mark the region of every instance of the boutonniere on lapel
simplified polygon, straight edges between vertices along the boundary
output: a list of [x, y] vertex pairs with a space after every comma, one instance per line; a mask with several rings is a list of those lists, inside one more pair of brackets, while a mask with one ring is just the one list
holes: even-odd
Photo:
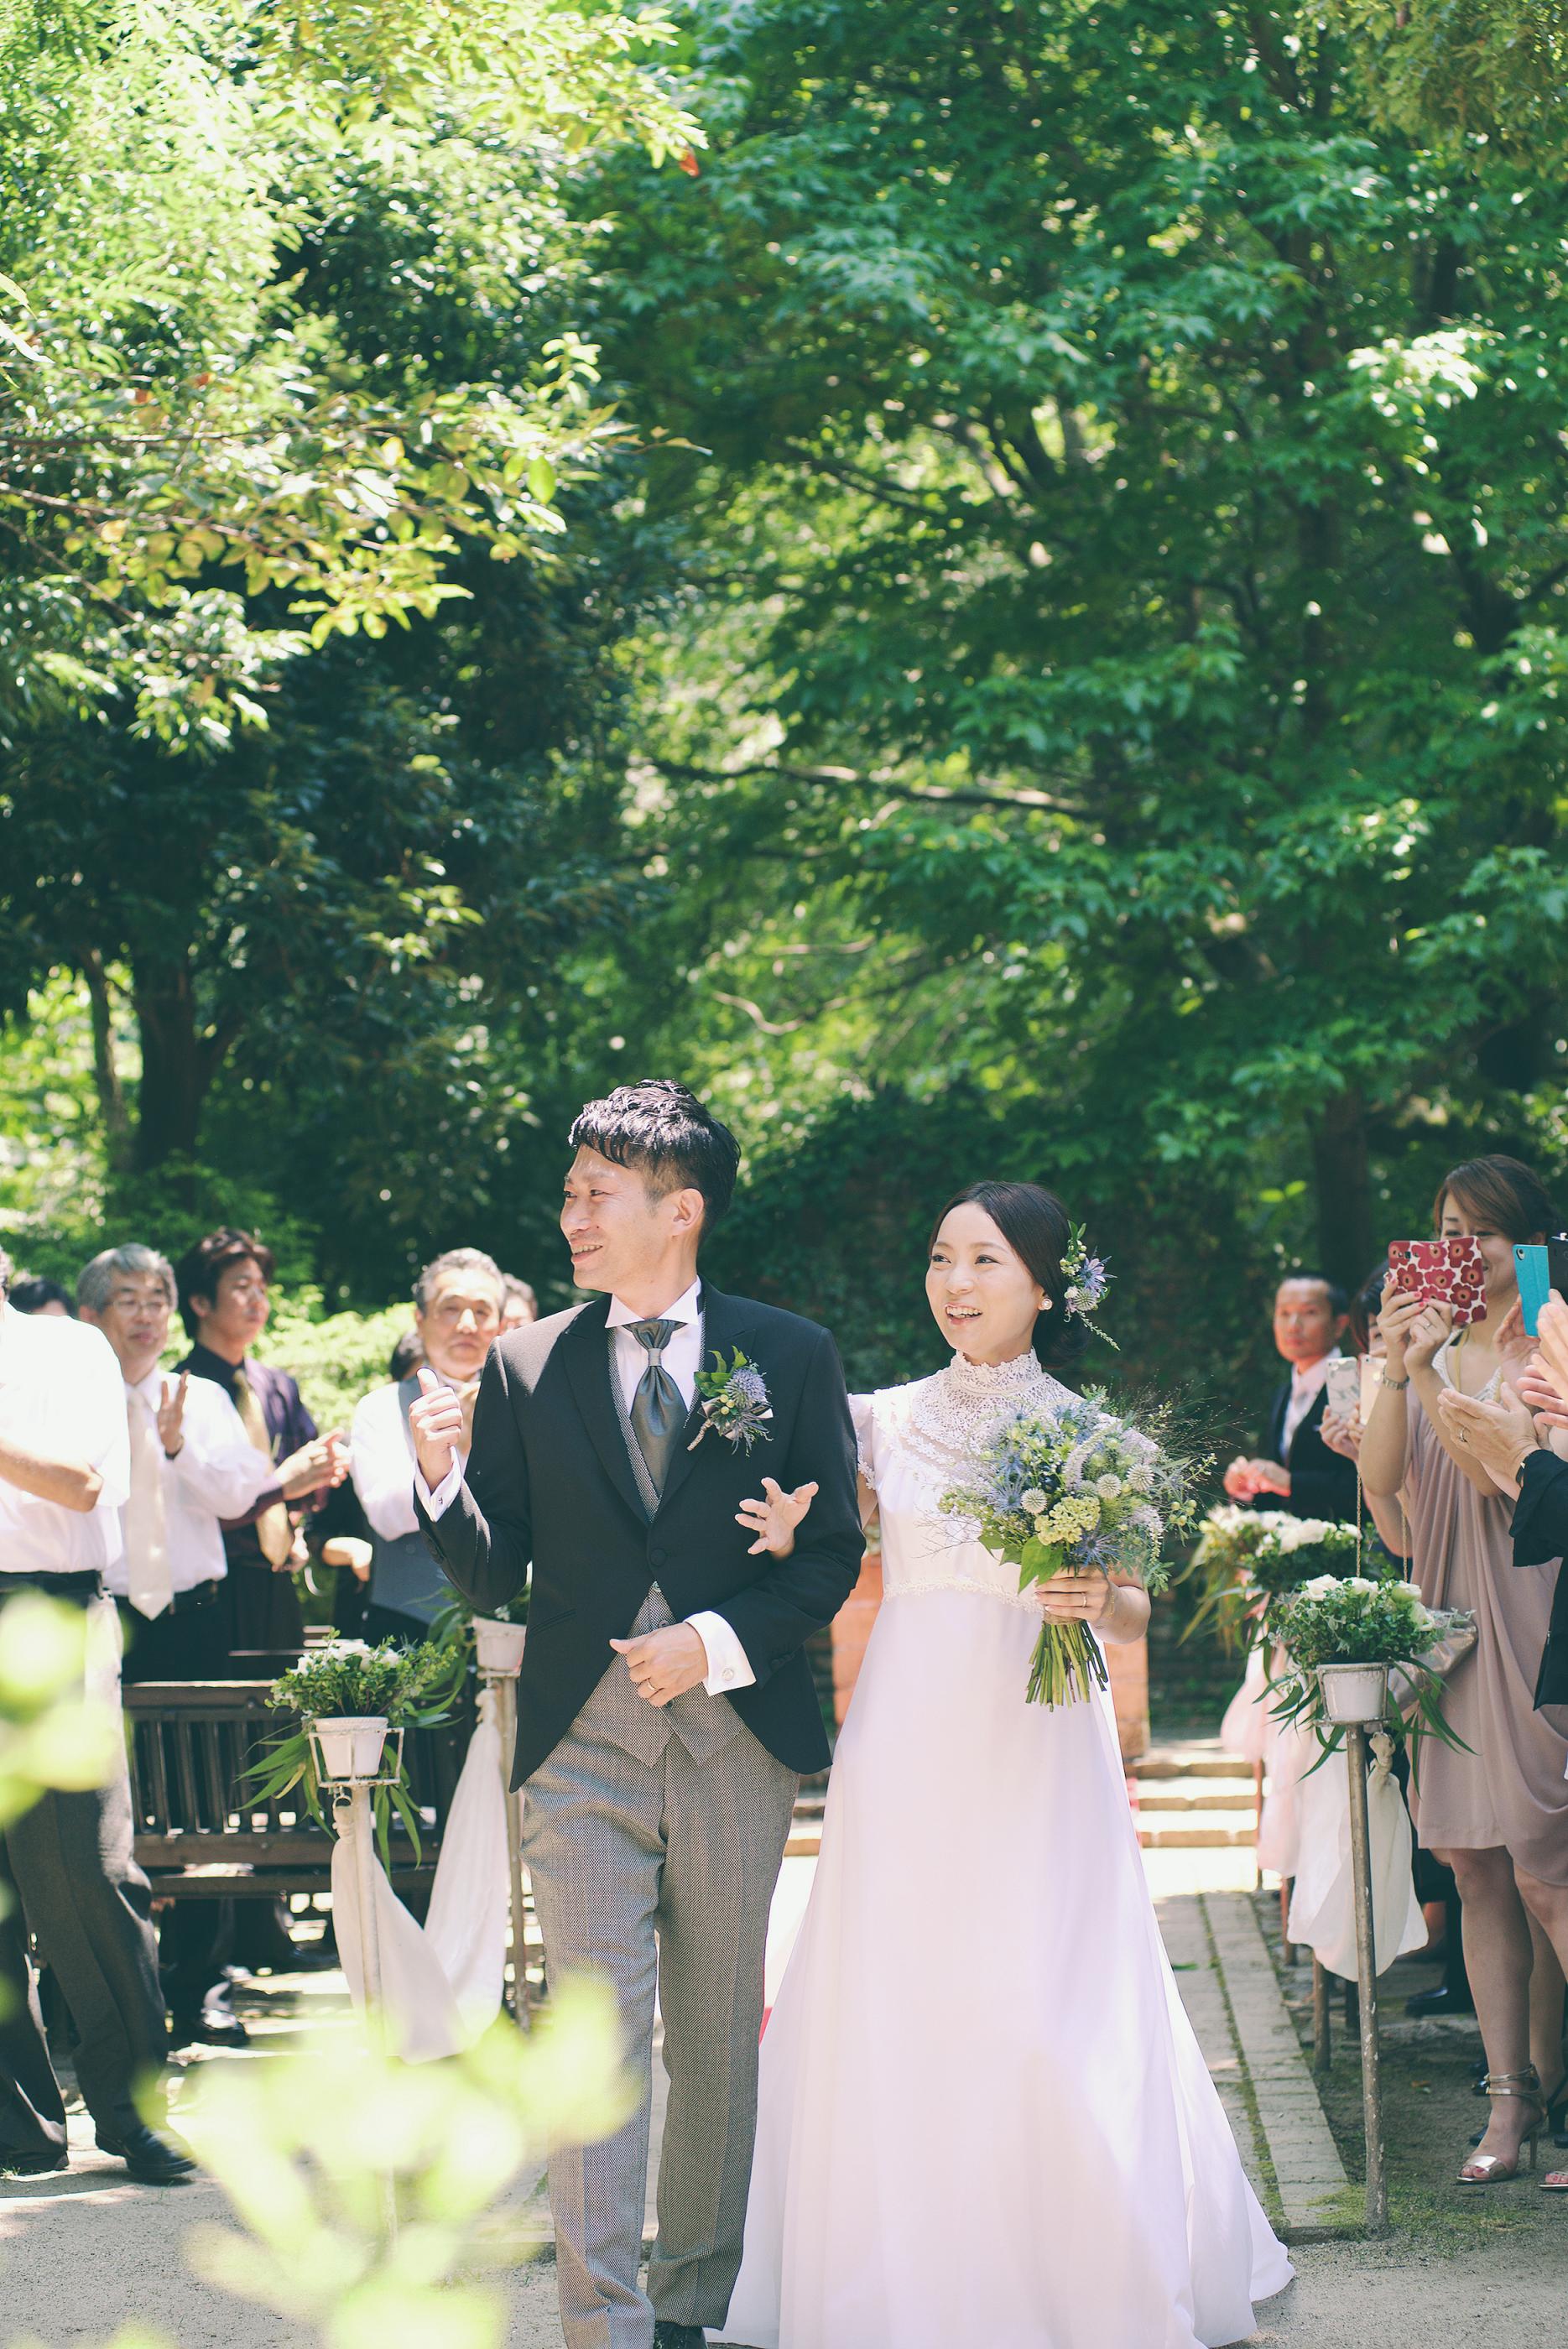
[[716, 1431], [732, 1445], [742, 1445], [748, 1453], [756, 1440], [764, 1433], [773, 1415], [766, 1382], [761, 1371], [737, 1349], [728, 1366], [721, 1350], [715, 1350], [715, 1369], [697, 1373], [696, 1387], [702, 1402], [703, 1423], [688, 1449], [694, 1451], [710, 1431]]

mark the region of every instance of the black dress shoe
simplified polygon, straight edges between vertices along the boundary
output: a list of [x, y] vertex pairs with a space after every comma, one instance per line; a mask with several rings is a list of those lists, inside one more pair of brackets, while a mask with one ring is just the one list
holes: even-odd
[[17, 2178], [57, 2174], [67, 2170], [69, 2158], [67, 2148], [51, 2148], [31, 2152], [9, 2151], [0, 2147], [0, 2175]]
[[131, 2176], [145, 2182], [170, 2183], [194, 2173], [197, 2164], [177, 2138], [162, 2136], [140, 2124], [121, 2137], [99, 2133], [96, 2140], [99, 2150], [124, 2162]]
[[1405, 2011], [1409, 2016], [1472, 2015], [1475, 2012], [1473, 1999], [1467, 1991], [1461, 1992], [1449, 1983], [1441, 1983], [1427, 1991], [1415, 1994], [1407, 2000]]
[[239, 2017], [220, 2004], [196, 2013], [170, 2013], [171, 2044], [176, 2048], [194, 2044], [205, 2044], [218, 2047], [243, 2048], [250, 2044], [248, 2030]]

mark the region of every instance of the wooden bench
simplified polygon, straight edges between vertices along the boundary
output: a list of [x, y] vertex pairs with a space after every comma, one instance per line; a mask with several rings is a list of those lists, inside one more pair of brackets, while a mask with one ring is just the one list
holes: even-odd
[[[136, 1857], [158, 1899], [265, 1899], [329, 1890], [333, 1837], [311, 1818], [296, 1788], [282, 1803], [260, 1803], [242, 1774], [262, 1757], [264, 1741], [291, 1723], [267, 1704], [267, 1681], [130, 1684], [123, 1690]], [[405, 1745], [414, 1807], [421, 1821], [420, 1857], [393, 1814], [389, 1874], [400, 1894], [427, 1889], [433, 1878], [452, 1779], [452, 1730], [409, 1731]]]

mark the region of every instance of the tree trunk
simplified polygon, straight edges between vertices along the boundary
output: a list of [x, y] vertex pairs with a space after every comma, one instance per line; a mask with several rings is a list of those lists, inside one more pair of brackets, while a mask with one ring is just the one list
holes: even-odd
[[133, 969], [132, 996], [140, 1029], [142, 1062], [134, 1159], [138, 1171], [151, 1171], [176, 1158], [194, 1159], [199, 1136], [201, 1110], [208, 1081], [207, 1054], [198, 1030], [192, 973], [187, 960], [137, 966]]
[[1357, 1090], [1349, 1089], [1333, 1097], [1311, 1127], [1317, 1206], [1318, 1237], [1322, 1271], [1352, 1292], [1361, 1286], [1376, 1255], [1365, 1102]]
[[89, 996], [95, 1084], [104, 1127], [109, 1166], [122, 1172], [130, 1164], [130, 1117], [114, 1054], [113, 1017], [109, 979], [101, 954], [94, 947], [82, 956], [81, 967]]

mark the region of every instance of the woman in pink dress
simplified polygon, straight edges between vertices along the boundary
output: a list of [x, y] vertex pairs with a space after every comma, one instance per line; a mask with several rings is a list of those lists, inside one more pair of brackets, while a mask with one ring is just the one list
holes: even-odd
[[[1443, 1713], [1464, 1747], [1426, 1742], [1411, 1783], [1411, 1804], [1423, 1846], [1454, 1869], [1462, 1905], [1465, 1959], [1486, 2054], [1490, 2116], [1479, 2149], [1459, 2172], [1461, 2184], [1485, 2186], [1518, 2177], [1524, 2146], [1534, 2166], [1536, 2135], [1563, 2096], [1562, 1982], [1543, 1920], [1559, 1906], [1539, 1891], [1568, 1885], [1568, 1707], [1534, 1708], [1533, 1694], [1559, 1562], [1516, 1569], [1509, 1534], [1514, 1505], [1465, 1451], [1438, 1403], [1446, 1387], [1489, 1399], [1523, 1361], [1503, 1330], [1518, 1297], [1511, 1248], [1558, 1228], [1556, 1213], [1538, 1179], [1517, 1160], [1493, 1155], [1456, 1167], [1438, 1192], [1434, 1226], [1439, 1237], [1475, 1237], [1485, 1266], [1485, 1318], [1455, 1332], [1450, 1308], [1389, 1290], [1378, 1319], [1387, 1345], [1361, 1445], [1360, 1468], [1369, 1495], [1402, 1495], [1410, 1523], [1412, 1575], [1428, 1605], [1474, 1611], [1479, 1640], [1447, 1680]], [[1542, 1995], [1532, 2004], [1532, 1971]]]

